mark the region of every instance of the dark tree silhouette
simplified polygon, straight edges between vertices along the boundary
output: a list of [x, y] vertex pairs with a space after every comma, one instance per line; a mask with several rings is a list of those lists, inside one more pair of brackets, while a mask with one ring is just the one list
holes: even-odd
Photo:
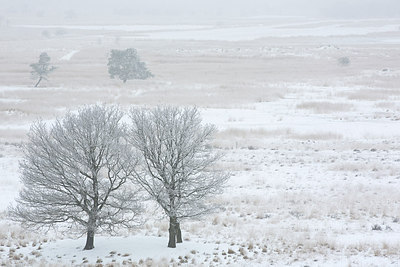
[[31, 72], [33, 78], [38, 80], [34, 87], [37, 87], [42, 80], [47, 80], [47, 76], [53, 71], [56, 69], [54, 66], [50, 66], [50, 61], [51, 59], [46, 52], [42, 52], [39, 57], [39, 61], [36, 63], [30, 64], [31, 68], [33, 69]]
[[136, 79], [146, 79], [154, 76], [151, 72], [147, 70], [145, 63], [141, 61], [137, 53], [136, 49], [130, 48], [124, 50], [111, 50], [111, 54], [108, 60], [108, 72], [113, 80], [116, 76], [125, 83], [127, 80]]

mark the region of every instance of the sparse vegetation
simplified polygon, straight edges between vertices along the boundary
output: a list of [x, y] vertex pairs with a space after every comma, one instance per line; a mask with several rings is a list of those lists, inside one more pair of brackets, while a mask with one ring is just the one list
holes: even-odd
[[348, 103], [335, 103], [324, 101], [319, 102], [309, 101], [310, 102], [305, 102], [301, 103], [296, 106], [299, 109], [310, 109], [317, 113], [324, 113], [343, 112], [349, 111], [352, 109], [353, 105]]
[[376, 224], [372, 226], [372, 230], [375, 231], [382, 231], [382, 229], [381, 225]]

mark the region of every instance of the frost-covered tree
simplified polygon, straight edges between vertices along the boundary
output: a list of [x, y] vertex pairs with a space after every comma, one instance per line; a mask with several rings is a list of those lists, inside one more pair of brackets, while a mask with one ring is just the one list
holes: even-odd
[[29, 64], [32, 69], [31, 73], [33, 79], [38, 79], [38, 80], [34, 87], [37, 87], [42, 80], [47, 80], [47, 76], [53, 71], [55, 70], [55, 66], [50, 66], [50, 61], [51, 59], [46, 52], [42, 52], [39, 57], [39, 61], [37, 63]]
[[168, 247], [175, 248], [177, 242], [182, 243], [180, 223], [184, 218], [195, 218], [215, 210], [215, 206], [206, 203], [205, 199], [210, 196], [221, 191], [222, 187], [228, 176], [224, 173], [213, 168], [214, 163], [220, 158], [219, 154], [213, 152], [209, 143], [216, 128], [211, 125], [202, 125], [200, 114], [196, 108], [158, 107], [152, 110], [132, 109], [130, 115], [132, 122], [132, 130], [129, 136], [130, 143], [141, 153], [143, 159], [142, 169], [136, 174], [136, 180], [160, 206], [169, 218], [169, 240]]
[[134, 227], [138, 221], [137, 216], [141, 210], [138, 189], [130, 181], [138, 160], [135, 155], [126, 144], [126, 127], [120, 123], [122, 114], [118, 108], [101, 106], [96, 105], [83, 108], [76, 113], [68, 112], [64, 118], [58, 120], [49, 128], [42, 122], [36, 122], [31, 128], [29, 135], [29, 141], [24, 148], [24, 158], [20, 165], [22, 173], [22, 179], [23, 188], [17, 200], [17, 205], [10, 208], [11, 218], [34, 228], [47, 227], [52, 227], [60, 223], [69, 231], [75, 230], [87, 236], [85, 251], [94, 248], [94, 235], [98, 232], [115, 232], [117, 226]]
[[110, 56], [108, 60], [108, 71], [112, 79], [117, 77], [125, 83], [127, 80], [136, 79], [146, 79], [153, 76], [153, 75], [146, 67], [145, 63], [141, 61], [137, 53], [136, 49], [132, 48], [129, 48], [125, 50], [111, 50]]

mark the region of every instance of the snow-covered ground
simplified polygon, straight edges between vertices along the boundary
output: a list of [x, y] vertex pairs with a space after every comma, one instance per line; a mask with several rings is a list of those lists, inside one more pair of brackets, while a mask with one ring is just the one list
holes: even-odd
[[[0, 265], [28, 265], [131, 264], [162, 266], [172, 265], [235, 266], [399, 266], [400, 261], [400, 89], [399, 48], [387, 41], [398, 39], [398, 21], [382, 21], [351, 22], [335, 21], [294, 24], [207, 26], [170, 26], [163, 28], [126, 28], [123, 38], [116, 39], [114, 33], [123, 29], [118, 26], [95, 26], [82, 29], [98, 31], [96, 37], [71, 31], [71, 36], [33, 42], [33, 49], [26, 49], [21, 41], [15, 41], [14, 66], [8, 69], [9, 55], [0, 55], [0, 68], [5, 69], [0, 87]], [[231, 177], [223, 193], [210, 200], [222, 206], [222, 210], [196, 221], [185, 221], [181, 224], [184, 241], [177, 249], [166, 249], [168, 225], [167, 220], [153, 218], [137, 229], [112, 237], [101, 235], [95, 236], [95, 250], [82, 251], [86, 238], [54, 231], [32, 231], [9, 221], [5, 213], [20, 189], [18, 162], [22, 157], [21, 142], [25, 141], [30, 124], [39, 118], [51, 122], [67, 110], [91, 103], [118, 103], [125, 110], [133, 105], [152, 106], [159, 104], [198, 105], [205, 122], [214, 124], [220, 129], [212, 145], [225, 155], [218, 165], [231, 173]], [[141, 56], [156, 76], [147, 81], [128, 81], [125, 85], [106, 76], [106, 54], [116, 46], [136, 46]], [[32, 88], [26, 57], [35, 59], [45, 46], [57, 60], [57, 70], [38, 88]], [[206, 35], [215, 40], [249, 40], [245, 42], [201, 42], [185, 40], [206, 40]], [[145, 39], [138, 39], [132, 44], [131, 33], [140, 30]], [[352, 63], [348, 66], [341, 66], [336, 59], [348, 56]], [[363, 36], [372, 42], [354, 42], [354, 35]], [[0, 38], [0, 47], [11, 45]], [[153, 39], [176, 39], [172, 42]], [[74, 26], [69, 31], [81, 29]], [[78, 50], [80, 56], [72, 57]], [[249, 41], [261, 37], [266, 39]]]
[[[152, 263], [155, 265], [166, 264], [170, 263], [171, 258], [177, 262], [186, 263], [202, 263], [206, 257], [210, 258], [214, 257], [214, 252], [222, 253], [223, 251], [227, 252], [229, 246], [226, 244], [221, 244], [217, 245], [199, 241], [195, 242], [185, 242], [185, 245], [179, 246], [175, 249], [170, 249], [166, 247], [166, 239], [160, 237], [135, 235], [124, 237], [102, 237], [96, 238], [96, 249], [89, 251], [83, 251], [81, 248], [84, 238], [76, 239], [66, 239], [53, 242], [48, 242], [43, 244], [40, 250], [43, 258], [50, 262], [57, 263], [71, 263], [75, 264], [88, 263], [95, 263], [110, 264], [114, 262], [138, 263], [141, 262]], [[25, 248], [21, 248], [20, 253], [30, 254], [31, 249]], [[235, 246], [230, 249], [236, 249]]]
[[384, 26], [360, 28], [337, 24], [337, 25], [298, 28], [297, 24], [294, 25], [282, 25], [274, 26], [262, 25], [242, 27], [223, 28], [219, 28], [203, 30], [194, 30], [182, 32], [171, 32], [171, 31], [151, 33], [146, 34], [143, 38], [158, 39], [174, 39], [183, 40], [187, 39], [192, 40], [213, 40], [230, 41], [251, 40], [268, 37], [296, 37], [307, 36], [311, 37], [316, 36], [320, 37], [329, 36], [367, 35], [371, 33], [390, 32], [399, 32], [399, 25], [386, 25]]
[[[97, 31], [122, 31], [140, 34], [137, 36], [133, 38], [172, 40], [195, 40], [199, 41], [203, 40], [235, 41], [252, 40], [269, 37], [317, 37], [340, 36], [352, 36], [350, 35], [361, 36], [376, 33], [399, 32], [400, 23], [388, 21], [387, 24], [381, 24], [369, 26], [353, 26], [359, 21], [355, 20], [348, 20], [339, 22], [325, 21], [315, 21], [303, 23], [265, 25], [263, 24], [237, 25], [225, 27], [219, 26], [193, 25], [117, 25], [113, 26], [69, 25], [17, 25], [17, 27], [51, 29], [65, 29]], [[391, 39], [392, 43], [399, 38]]]

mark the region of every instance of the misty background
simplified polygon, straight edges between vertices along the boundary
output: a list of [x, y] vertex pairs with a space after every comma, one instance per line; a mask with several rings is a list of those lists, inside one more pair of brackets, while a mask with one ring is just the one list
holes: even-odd
[[133, 19], [150, 18], [158, 19], [163, 18], [186, 19], [217, 19], [259, 16], [297, 16], [321, 18], [339, 18], [343, 19], [358, 18], [400, 18], [400, 0], [394, 0], [278, 0], [163, 0], [38, 0], [0, 0], [0, 17], [9, 19], [26, 18], [56, 18], [71, 22], [75, 19], [108, 18], [116, 17]]

